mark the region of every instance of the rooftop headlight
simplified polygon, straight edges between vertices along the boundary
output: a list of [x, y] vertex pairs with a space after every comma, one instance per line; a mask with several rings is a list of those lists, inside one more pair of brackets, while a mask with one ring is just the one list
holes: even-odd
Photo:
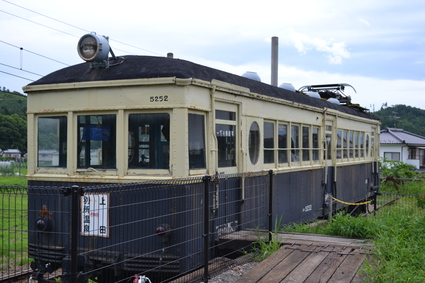
[[78, 43], [78, 47], [77, 48], [79, 56], [84, 60], [88, 62], [101, 62], [107, 59], [110, 51], [110, 47], [109, 45], [108, 38], [104, 36], [99, 36], [94, 33], [90, 33], [85, 35], [81, 37]]

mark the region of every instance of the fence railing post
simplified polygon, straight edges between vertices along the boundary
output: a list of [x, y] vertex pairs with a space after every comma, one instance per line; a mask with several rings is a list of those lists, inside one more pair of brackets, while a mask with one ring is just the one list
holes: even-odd
[[269, 239], [270, 243], [272, 240], [273, 222], [273, 185], [274, 179], [273, 170], [270, 170], [269, 173], [269, 200], [268, 198], [269, 204], [268, 217]]
[[62, 282], [67, 282], [71, 283], [78, 282], [78, 238], [79, 234], [80, 206], [80, 196], [84, 195], [83, 189], [76, 185], [75, 185], [70, 188], [65, 188], [61, 191], [65, 197], [71, 195], [71, 216], [70, 251], [69, 258], [64, 258], [66, 263], [63, 269], [63, 278]]
[[209, 263], [209, 252], [210, 246], [209, 241], [209, 237], [210, 231], [209, 224], [209, 188], [211, 177], [212, 176], [207, 175], [203, 177], [204, 187], [204, 235], [203, 233], [204, 241], [204, 276], [203, 281], [204, 283], [208, 283], [209, 271], [208, 267]]

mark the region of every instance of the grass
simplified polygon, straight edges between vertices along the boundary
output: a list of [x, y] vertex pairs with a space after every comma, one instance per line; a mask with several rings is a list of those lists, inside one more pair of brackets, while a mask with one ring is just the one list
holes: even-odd
[[[27, 186], [28, 183], [26, 179], [27, 169], [25, 168], [13, 168], [0, 166], [0, 186]], [[18, 174], [20, 175], [16, 175], [16, 173]]]
[[21, 172], [22, 176], [18, 176], [13, 174], [6, 174], [3, 167], [0, 178], [0, 220], [0, 270], [13, 270], [20, 266], [28, 264], [29, 260], [27, 255], [28, 243], [28, 235], [27, 231], [28, 227], [28, 220], [27, 216], [28, 202], [26, 188], [16, 186], [27, 186], [27, 182], [25, 178], [26, 169], [14, 169]]
[[[385, 206], [377, 212], [366, 217], [362, 216], [356, 217], [341, 213], [335, 215], [332, 222], [322, 225], [317, 225], [313, 227], [309, 225], [297, 225], [285, 228], [285, 231], [322, 234], [371, 239], [376, 248], [375, 256], [364, 265], [363, 272], [367, 273], [367, 282], [425, 282], [425, 240], [423, 236], [425, 229], [425, 210], [417, 200], [418, 196], [425, 196], [425, 185], [420, 182], [410, 182], [398, 186], [399, 190], [397, 191], [399, 199], [389, 206]], [[380, 203], [385, 203], [393, 199], [395, 195], [383, 195], [378, 198]], [[393, 186], [385, 183], [380, 190], [393, 192]]]

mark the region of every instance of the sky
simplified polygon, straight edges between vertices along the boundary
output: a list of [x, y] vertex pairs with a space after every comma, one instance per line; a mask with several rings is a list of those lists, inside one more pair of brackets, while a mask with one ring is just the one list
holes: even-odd
[[374, 111], [378, 110], [385, 104], [389, 106], [403, 104], [425, 109], [425, 0], [360, 0], [354, 1], [332, 0], [275, 0], [253, 1], [227, 0], [203, 1], [181, 0], [132, 1], [128, 0], [108, 1], [0, 0], [0, 87], [23, 93], [22, 87], [56, 70], [83, 62], [77, 52], [77, 44], [80, 37], [91, 32], [109, 37], [110, 46], [116, 55], [139, 55], [164, 56], [171, 51], [175, 57], [240, 75], [248, 71], [257, 72], [264, 83], [271, 83], [271, 38], [275, 36], [279, 39], [278, 84], [292, 83], [296, 89], [306, 85], [337, 83], [348, 83], [357, 90], [346, 89], [346, 94], [351, 96], [353, 102]]

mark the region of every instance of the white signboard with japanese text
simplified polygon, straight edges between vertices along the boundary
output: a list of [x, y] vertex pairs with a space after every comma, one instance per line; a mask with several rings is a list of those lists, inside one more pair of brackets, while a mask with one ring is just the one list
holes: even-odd
[[109, 237], [109, 194], [85, 194], [81, 198], [81, 235], [86, 236]]

